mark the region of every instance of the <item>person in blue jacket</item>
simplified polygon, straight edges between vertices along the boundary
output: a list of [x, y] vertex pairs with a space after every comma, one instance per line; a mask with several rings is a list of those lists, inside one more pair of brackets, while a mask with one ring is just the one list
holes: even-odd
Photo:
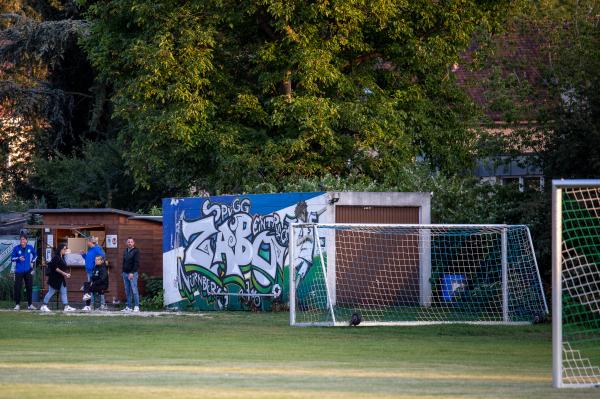
[[[87, 275], [87, 280], [89, 283], [92, 279], [92, 275], [95, 265], [95, 260], [97, 256], [101, 256], [104, 260], [105, 254], [101, 247], [98, 244], [98, 237], [88, 237], [86, 243], [88, 247], [87, 253], [81, 253], [85, 261], [85, 267]], [[105, 298], [104, 294], [100, 294], [100, 310], [106, 310]], [[92, 296], [91, 302], [93, 305], [94, 301]]]
[[20, 244], [13, 248], [11, 259], [15, 264], [14, 297], [16, 303], [14, 310], [20, 310], [20, 306], [22, 286], [24, 280], [27, 294], [28, 310], [36, 310], [36, 307], [32, 303], [32, 275], [34, 271], [32, 266], [35, 262], [37, 258], [37, 254], [34, 248], [28, 244], [27, 236], [22, 234], [20, 237]]

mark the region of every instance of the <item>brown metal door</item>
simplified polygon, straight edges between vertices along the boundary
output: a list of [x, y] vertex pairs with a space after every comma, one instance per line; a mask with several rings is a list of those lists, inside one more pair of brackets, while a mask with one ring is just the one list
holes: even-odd
[[[400, 234], [368, 234], [352, 231], [336, 231], [336, 298], [338, 306], [381, 308], [401, 305], [415, 305], [419, 303], [419, 232]], [[419, 207], [362, 206], [335, 206], [336, 223], [410, 224], [419, 224]]]
[[419, 207], [401, 207], [379, 206], [335, 206], [336, 223], [365, 223], [388, 224], [419, 224]]

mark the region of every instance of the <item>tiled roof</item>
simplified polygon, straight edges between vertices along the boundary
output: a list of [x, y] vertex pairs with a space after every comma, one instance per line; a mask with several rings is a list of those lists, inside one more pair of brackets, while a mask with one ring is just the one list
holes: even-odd
[[[503, 34], [498, 36], [492, 41], [492, 45], [496, 52], [494, 57], [503, 77], [513, 74], [519, 81], [526, 82], [533, 88], [534, 95], [526, 99], [525, 105], [543, 106], [543, 100], [546, 96], [536, 96], [535, 94], [543, 94], [545, 90], [539, 67], [543, 52], [545, 41], [539, 32], [533, 29], [520, 29], [512, 26]], [[473, 57], [476, 51], [480, 49], [480, 44], [474, 41], [472, 45], [461, 57], [461, 62], [452, 68], [458, 84], [465, 90], [476, 103], [483, 107], [487, 115], [494, 121], [498, 122], [504, 119], [501, 112], [491, 109], [490, 92], [486, 85], [493, 73], [493, 65], [478, 69], [473, 68]]]

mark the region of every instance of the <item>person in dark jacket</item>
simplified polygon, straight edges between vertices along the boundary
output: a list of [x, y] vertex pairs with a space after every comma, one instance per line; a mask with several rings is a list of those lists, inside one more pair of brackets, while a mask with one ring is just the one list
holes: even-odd
[[56, 249], [54, 256], [47, 266], [48, 268], [48, 291], [43, 300], [43, 304], [40, 308], [41, 311], [46, 312], [50, 312], [48, 305], [49, 301], [56, 292], [60, 292], [61, 300], [64, 306], [64, 311], [68, 312], [76, 310], [68, 304], [66, 281], [64, 280], [71, 277], [70, 273], [66, 273], [67, 267], [64, 257], [67, 247], [65, 244], [59, 244]]
[[[122, 273], [127, 301], [127, 306], [121, 311], [128, 312], [139, 312], [138, 274], [140, 253], [139, 249], [135, 247], [135, 240], [130, 236], [127, 240], [127, 247], [124, 253]], [[133, 297], [134, 306], [132, 309], [132, 298]]]
[[95, 293], [103, 297], [105, 289], [108, 289], [109, 279], [106, 263], [102, 256], [96, 256], [95, 261], [95, 265], [91, 274], [91, 278], [89, 282], [84, 283], [84, 295], [82, 299], [86, 301], [86, 305], [81, 309], [87, 311], [91, 311], [91, 301], [93, 297], [92, 294]]
[[20, 237], [20, 244], [13, 248], [11, 259], [12, 262], [15, 262], [15, 269], [14, 274], [15, 278], [14, 283], [14, 293], [15, 305], [14, 310], [20, 310], [20, 302], [21, 298], [22, 282], [25, 281], [26, 290], [27, 294], [28, 310], [36, 310], [35, 306], [32, 303], [32, 285], [33, 265], [37, 259], [37, 255], [33, 246], [29, 245], [27, 236], [22, 234]]

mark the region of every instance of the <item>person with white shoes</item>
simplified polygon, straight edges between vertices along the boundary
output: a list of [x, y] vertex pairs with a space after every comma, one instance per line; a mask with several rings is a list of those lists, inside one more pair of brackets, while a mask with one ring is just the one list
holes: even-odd
[[[92, 277], [93, 270], [95, 266], [95, 260], [97, 256], [106, 257], [104, 252], [98, 243], [98, 237], [91, 236], [87, 238], [86, 243], [88, 248], [87, 252], [82, 252], [81, 254], [85, 261], [85, 266], [87, 277], [87, 281], [90, 282]], [[104, 293], [100, 295], [100, 309], [106, 309]], [[91, 302], [95, 302], [93, 297]], [[94, 296], [92, 293], [92, 297]]]
[[15, 305], [14, 310], [20, 310], [21, 293], [23, 280], [25, 284], [27, 294], [28, 310], [36, 310], [36, 307], [32, 303], [32, 290], [34, 269], [32, 265], [34, 264], [37, 258], [37, 254], [33, 246], [29, 245], [27, 236], [24, 234], [20, 234], [20, 244], [13, 248], [11, 259], [12, 262], [15, 262], [14, 283], [14, 293]]
[[[127, 246], [124, 253], [123, 260], [122, 274], [127, 302], [126, 308], [121, 311], [126, 312], [140, 312], [139, 305], [140, 303], [138, 287], [138, 274], [140, 253], [139, 249], [135, 247], [135, 242], [133, 238], [129, 237], [126, 242]], [[132, 308], [132, 299], [134, 305]]]
[[84, 292], [83, 299], [87, 304], [81, 309], [84, 311], [91, 311], [92, 300], [94, 299], [95, 293], [102, 297], [104, 296], [104, 291], [108, 288], [109, 278], [106, 264], [103, 256], [99, 255], [95, 257], [95, 265], [92, 271], [90, 281], [84, 283]]
[[67, 248], [66, 244], [59, 244], [56, 249], [54, 256], [47, 266], [48, 284], [48, 291], [43, 300], [43, 304], [40, 308], [41, 311], [46, 312], [50, 312], [48, 305], [49, 301], [56, 292], [60, 292], [60, 298], [66, 312], [74, 311], [76, 309], [68, 305], [66, 281], [65, 278], [69, 279], [72, 275], [66, 272], [67, 266], [64, 258]]
[[[32, 304], [33, 305], [28, 305], [27, 310], [37, 310], [37, 308]], [[13, 309], [13, 310], [18, 311], [20, 310], [20, 306], [18, 303]]]

